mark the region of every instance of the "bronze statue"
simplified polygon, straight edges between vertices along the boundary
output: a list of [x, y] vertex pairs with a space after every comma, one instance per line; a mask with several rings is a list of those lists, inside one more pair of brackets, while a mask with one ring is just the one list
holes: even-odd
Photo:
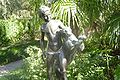
[[62, 22], [58, 20], [53, 20], [51, 17], [50, 8], [46, 6], [41, 6], [39, 10], [39, 16], [44, 19], [45, 23], [43, 24], [41, 28], [42, 36], [41, 43], [44, 47], [45, 43], [44, 45], [44, 36], [46, 35], [48, 39], [48, 47], [46, 51], [42, 51], [45, 53], [42, 55], [46, 55], [47, 59], [46, 63], [47, 61], [47, 71], [49, 80], [53, 80], [52, 74], [53, 70], [53, 67], [55, 59], [54, 56], [57, 54], [61, 53], [61, 50], [60, 50], [62, 46], [62, 41], [59, 36], [59, 33], [58, 33], [62, 28], [63, 30], [64, 26]]
[[86, 36], [84, 35], [79, 35], [78, 40], [76, 37], [72, 32], [71, 28], [70, 27], [66, 27], [66, 28], [63, 29], [65, 30], [61, 30], [63, 42], [64, 42], [62, 46], [63, 47], [62, 51], [63, 50], [64, 55], [67, 60], [67, 64], [71, 63], [71, 62], [73, 59], [74, 55], [76, 52], [77, 51], [83, 51], [85, 47], [83, 42], [86, 38]]
[[79, 37], [79, 39], [77, 39], [70, 28], [71, 27], [65, 27], [61, 21], [59, 20], [53, 20], [51, 17], [51, 15], [50, 8], [46, 6], [41, 6], [39, 10], [39, 16], [44, 19], [45, 23], [41, 26], [42, 37], [41, 40], [41, 44], [42, 46], [46, 45], [44, 44], [44, 40], [45, 34], [48, 39], [48, 46], [46, 50], [45, 49], [41, 49], [43, 50], [43, 54], [46, 58], [47, 65], [47, 69], [48, 79], [51, 80], [55, 80], [53, 74], [54, 70], [56, 74], [58, 80], [67, 80], [66, 73], [66, 69], [67, 65], [71, 62], [75, 52], [78, 51], [75, 49], [80, 49], [81, 52], [84, 48], [84, 44], [83, 41], [85, 37]]

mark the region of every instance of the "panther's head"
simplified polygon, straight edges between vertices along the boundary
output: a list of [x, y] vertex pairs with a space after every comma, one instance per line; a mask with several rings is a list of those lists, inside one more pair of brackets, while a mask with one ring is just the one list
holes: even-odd
[[72, 31], [73, 30], [69, 27], [65, 27], [62, 31], [63, 35], [65, 35], [69, 36], [73, 34]]

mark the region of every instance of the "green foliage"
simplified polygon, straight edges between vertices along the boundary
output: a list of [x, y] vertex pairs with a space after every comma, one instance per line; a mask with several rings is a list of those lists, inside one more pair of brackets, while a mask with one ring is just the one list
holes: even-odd
[[24, 76], [23, 78], [22, 75], [22, 71], [24, 70], [20, 69], [15, 69], [17, 70], [12, 71], [7, 75], [0, 77], [0, 80], [25, 80]]
[[11, 42], [12, 43], [14, 43], [20, 40], [18, 39], [21, 37], [19, 37], [23, 31], [23, 27], [22, 23], [17, 21], [18, 20], [13, 21], [9, 20], [0, 20], [0, 31], [1, 29], [0, 36], [1, 39], [0, 40], [0, 45], [7, 44], [9, 44]]
[[26, 79], [27, 80], [46, 80], [47, 73], [46, 72], [46, 66], [41, 57], [42, 54], [41, 49], [35, 46], [28, 46], [26, 49], [27, 54], [28, 54], [31, 56], [29, 57], [24, 60], [25, 64], [25, 65], [23, 69], [23, 74]]
[[23, 41], [22, 43], [20, 42], [21, 43], [16, 43], [13, 45], [5, 47], [2, 47], [0, 50], [0, 65], [2, 65], [18, 60], [23, 59], [29, 56], [30, 55], [26, 53], [25, 49], [29, 46], [32, 45], [30, 46], [34, 45], [39, 46], [39, 41], [34, 41], [36, 40], [32, 41]]
[[116, 69], [115, 70], [115, 80], [119, 80], [120, 78], [120, 65], [117, 65]]
[[103, 30], [104, 38], [106, 38], [107, 42], [106, 40], [106, 44], [108, 42], [110, 48], [114, 49], [118, 49], [120, 46], [120, 14], [119, 16], [120, 12], [116, 11], [117, 12], [112, 13], [108, 18], [106, 21], [106, 25], [105, 23]]
[[106, 79], [103, 72], [104, 67], [98, 66], [99, 62], [99, 59], [95, 58], [99, 56], [95, 56], [91, 58], [91, 56], [87, 54], [82, 54], [79, 56], [77, 55], [76, 57], [68, 67], [68, 79], [71, 80], [75, 79], [78, 80], [89, 80], [87, 79], [92, 80], [99, 80], [103, 79], [101, 80], [106, 80]]
[[0, 39], [1, 37], [0, 41], [0, 45], [4, 44], [8, 42], [8, 40], [6, 36], [5, 25], [5, 23], [2, 19], [0, 22]]
[[[120, 65], [119, 67], [120, 61], [118, 57], [119, 56], [120, 56], [120, 8], [120, 0], [53, 0], [51, 8], [53, 16], [56, 19], [60, 19], [65, 25], [70, 26], [72, 27], [74, 34], [75, 32], [78, 36], [81, 29], [87, 33], [84, 34], [89, 34], [90, 31], [92, 35], [88, 36], [88, 38], [85, 43], [86, 46], [84, 52], [81, 54], [77, 54], [71, 64], [68, 66], [67, 71], [67, 76], [69, 80], [119, 80], [120, 78]], [[47, 0], [19, 0], [21, 1], [15, 0], [1, 0], [0, 4], [2, 4], [0, 8], [1, 13], [0, 14], [0, 18], [6, 20], [0, 20], [0, 45], [5, 45], [9, 43], [15, 43], [19, 41], [30, 39], [34, 40], [34, 39], [39, 37], [39, 27], [42, 23], [37, 14], [40, 5], [44, 4], [48, 4]], [[15, 46], [16, 44], [11, 47], [3, 48], [0, 51], [0, 60], [1, 64], [4, 64], [17, 59], [23, 55], [29, 55], [29, 57], [25, 59], [25, 65], [21, 72], [19, 73], [13, 74], [13, 76], [8, 78], [10, 80], [16, 80], [14, 79], [21, 80], [45, 80], [47, 79], [46, 66], [44, 62], [42, 61], [41, 56], [41, 52], [40, 48], [36, 47], [39, 43], [37, 41], [37, 44], [30, 45], [30, 44], [25, 45], [23, 44]], [[7, 78], [4, 77], [2, 80]], [[85, 29], [89, 29], [88, 31]]]
[[79, 8], [73, 0], [69, 0], [63, 1], [65, 0], [61, 0], [57, 1], [54, 3], [52, 5], [51, 11], [54, 18], [57, 19], [61, 20], [64, 24], [65, 25], [70, 26], [73, 30], [74, 34], [78, 36], [80, 32], [83, 33], [83, 26], [81, 22], [80, 9]]
[[[19, 29], [22, 25], [22, 28], [24, 32], [23, 34], [22, 32], [22, 36], [19, 33], [18, 35], [20, 39], [22, 37], [22, 39], [25, 38], [23, 39], [30, 38], [35, 39], [36, 36], [39, 37], [39, 27], [41, 26], [39, 26], [41, 22], [40, 23], [39, 18], [37, 14], [38, 14], [38, 9], [41, 4], [45, 3], [45, 1], [43, 0], [34, 0], [36, 1], [28, 0], [29, 1], [23, 0], [4, 0], [0, 1], [0, 6], [3, 6], [1, 7], [0, 7], [1, 9], [1, 15], [0, 13], [1, 19], [4, 19], [8, 21], [9, 22], [8, 25], [12, 25], [16, 26], [17, 23], [17, 26], [20, 26]], [[13, 28], [11, 26], [8, 31], [11, 32], [12, 35], [16, 34], [16, 32], [14, 33], [13, 31], [13, 34], [10, 30]], [[17, 27], [14, 27], [14, 31], [16, 30], [17, 32], [18, 30], [15, 29]]]
[[[86, 52], [84, 53], [89, 53], [90, 56], [95, 56], [96, 58], [101, 57], [100, 59], [102, 58], [102, 61], [104, 61], [101, 66], [98, 66], [100, 65], [99, 61], [102, 62], [99, 60], [97, 61], [98, 63], [97, 67], [103, 67], [104, 67], [103, 71], [104, 75], [107, 79], [114, 79], [114, 73], [115, 67], [118, 61], [120, 60], [116, 57], [119, 55], [120, 41], [119, 33], [120, 27], [119, 22], [120, 24], [119, 16], [120, 18], [119, 12], [120, 8], [119, 6], [120, 2], [116, 0], [117, 1], [113, 0], [106, 1], [98, 0], [80, 0], [80, 3], [77, 3], [80, 8], [81, 12], [82, 12], [88, 17], [84, 17], [84, 20], [87, 20], [89, 22], [89, 26], [86, 23], [86, 27], [87, 26], [91, 28], [91, 32], [93, 31], [92, 35], [89, 38], [86, 44]], [[92, 57], [90, 61], [94, 60], [93, 59]], [[116, 51], [118, 52], [115, 52]]]

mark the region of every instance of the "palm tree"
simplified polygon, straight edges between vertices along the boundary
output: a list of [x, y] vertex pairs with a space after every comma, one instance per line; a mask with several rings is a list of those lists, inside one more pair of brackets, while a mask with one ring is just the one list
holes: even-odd
[[83, 27], [81, 20], [81, 18], [80, 13], [81, 15], [79, 7], [77, 6], [75, 1], [73, 0], [57, 0], [56, 3], [55, 1], [53, 5], [52, 3], [52, 7], [51, 10], [52, 8], [52, 13], [55, 19], [59, 19], [65, 24], [63, 25], [70, 26], [72, 29], [74, 34], [77, 36], [80, 34], [80, 31], [82, 34], [83, 30], [82, 25]]

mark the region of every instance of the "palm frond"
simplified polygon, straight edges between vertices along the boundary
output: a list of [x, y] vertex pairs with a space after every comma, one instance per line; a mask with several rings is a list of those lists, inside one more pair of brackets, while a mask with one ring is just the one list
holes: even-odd
[[80, 33], [80, 29], [82, 25], [81, 24], [81, 19], [80, 21], [81, 17], [79, 15], [80, 10], [79, 12], [80, 9], [79, 8], [73, 0], [61, 0], [59, 1], [58, 1], [53, 4], [52, 5], [52, 13], [55, 18], [56, 19], [60, 19], [64, 24], [65, 25], [70, 26], [70, 27], [75, 29], [76, 27], [77, 29], [77, 33], [76, 31], [72, 31], [77, 34], [79, 31]]

